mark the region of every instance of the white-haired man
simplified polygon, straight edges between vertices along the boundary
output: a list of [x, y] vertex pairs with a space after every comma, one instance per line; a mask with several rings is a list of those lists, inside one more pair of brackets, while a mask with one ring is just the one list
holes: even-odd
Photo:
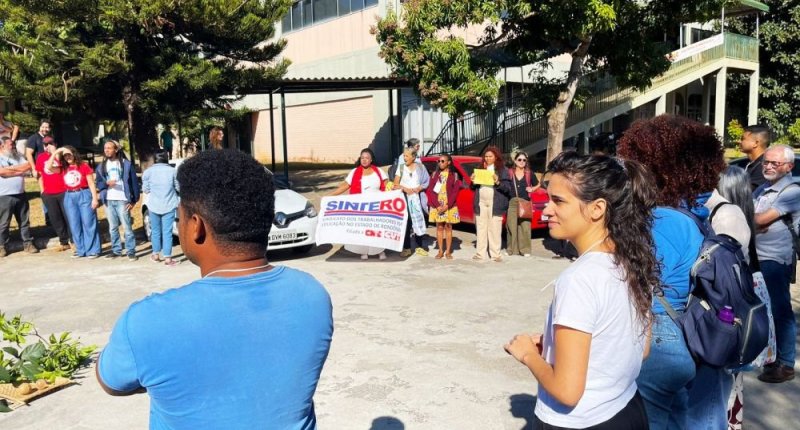
[[755, 240], [758, 260], [769, 292], [776, 333], [777, 359], [775, 363], [767, 366], [758, 379], [764, 382], [778, 383], [788, 381], [794, 378], [796, 325], [791, 303], [790, 284], [794, 274], [796, 259], [793, 234], [789, 227], [796, 229], [797, 222], [800, 218], [800, 186], [794, 184], [791, 173], [795, 160], [794, 152], [790, 147], [783, 145], [775, 145], [766, 150], [763, 160], [763, 174], [766, 181], [754, 191], [755, 211], [754, 223], [757, 235]]

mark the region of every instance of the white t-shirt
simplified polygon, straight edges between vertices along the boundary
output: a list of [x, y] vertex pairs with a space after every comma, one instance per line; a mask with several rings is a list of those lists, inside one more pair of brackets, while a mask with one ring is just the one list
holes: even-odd
[[[388, 179], [382, 169], [378, 168], [378, 175], [373, 173], [369, 175], [366, 174], [362, 174], [361, 183], [361, 193], [381, 191], [380, 184]], [[350, 171], [350, 172], [345, 180], [348, 184], [352, 184], [352, 183], [356, 170], [361, 168], [360, 166]]]
[[624, 280], [622, 270], [614, 264], [612, 254], [597, 252], [589, 252], [581, 257], [560, 275], [556, 280], [553, 300], [548, 313], [543, 340], [543, 358], [552, 365], [554, 361], [554, 326], [559, 325], [592, 334], [585, 391], [575, 408], [570, 408], [558, 402], [540, 386], [535, 411], [536, 416], [545, 423], [560, 427], [583, 428], [599, 424], [611, 418], [624, 408], [638, 390], [635, 380], [640, 371], [646, 338], [643, 328], [636, 315], [635, 309], [629, 297], [628, 286]]
[[107, 181], [113, 180], [117, 182], [113, 186], [109, 186], [106, 193], [106, 200], [110, 200], [127, 201], [127, 197], [125, 196], [124, 181], [122, 180], [123, 172], [123, 168], [121, 163], [119, 160], [113, 161], [108, 160], [106, 165], [107, 173]]

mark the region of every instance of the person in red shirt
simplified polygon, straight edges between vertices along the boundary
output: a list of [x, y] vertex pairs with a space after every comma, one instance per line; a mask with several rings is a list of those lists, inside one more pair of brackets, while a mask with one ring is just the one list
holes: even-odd
[[[76, 250], [72, 257], [77, 258], [86, 257], [90, 259], [98, 258], [101, 250], [101, 242], [99, 234], [96, 210], [99, 204], [97, 188], [95, 184], [94, 171], [81, 157], [75, 148], [71, 146], [66, 146], [56, 150], [45, 164], [52, 171], [61, 173], [66, 187], [64, 202], [66, 213]], [[63, 157], [65, 163], [60, 167], [57, 162], [58, 157]]]
[[[48, 136], [43, 139], [45, 147], [45, 151], [37, 156], [35, 167], [39, 175], [38, 177], [42, 201], [46, 208], [52, 226], [57, 234], [60, 243], [56, 250], [63, 251], [70, 249], [69, 242], [70, 234], [64, 201], [66, 187], [63, 176], [60, 172], [58, 173], [48, 166], [48, 161], [57, 150], [57, 144], [52, 137]], [[61, 155], [55, 157], [53, 163], [57, 164], [59, 168], [67, 164]]]

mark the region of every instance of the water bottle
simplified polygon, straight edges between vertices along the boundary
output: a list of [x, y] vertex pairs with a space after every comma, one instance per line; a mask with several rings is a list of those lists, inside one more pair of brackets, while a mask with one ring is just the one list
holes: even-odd
[[719, 320], [725, 323], [730, 324], [734, 324], [735, 315], [731, 306], [726, 305], [718, 311], [718, 316]]

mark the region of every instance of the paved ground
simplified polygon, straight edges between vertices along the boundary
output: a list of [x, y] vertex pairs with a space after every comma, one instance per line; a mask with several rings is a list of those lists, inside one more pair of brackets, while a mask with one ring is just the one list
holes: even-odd
[[[405, 261], [392, 252], [386, 262], [365, 261], [337, 247], [321, 246], [305, 257], [286, 252], [269, 254], [272, 262], [308, 271], [320, 279], [333, 297], [335, 332], [331, 350], [315, 398], [320, 429], [526, 429], [532, 415], [536, 383], [528, 371], [503, 352], [502, 344], [519, 331], [540, 331], [553, 290], [542, 288], [570, 263], [552, 259], [535, 238], [533, 258], [511, 257], [502, 262], [477, 264], [469, 260], [474, 235], [467, 228], [456, 232], [459, 246], [452, 261], [413, 256]], [[0, 310], [8, 314], [21, 314], [36, 323], [42, 333], [69, 330], [87, 343], [105, 345], [116, 318], [130, 303], [148, 294], [196, 280], [199, 271], [187, 261], [173, 269], [157, 266], [144, 259], [137, 261], [73, 261], [64, 253], [45, 252], [38, 255], [13, 254], [0, 262]], [[44, 397], [10, 414], [0, 414], [0, 429], [145, 429], [148, 421], [148, 399], [145, 394], [117, 399], [103, 394], [95, 380], [93, 367], [79, 374], [79, 384]], [[746, 420], [748, 429], [797, 429], [800, 380], [778, 385], [762, 384], [751, 374], [746, 377]], [[298, 181], [298, 187], [315, 201], [340, 176], [332, 175], [323, 181]], [[209, 345], [209, 355], [224, 351], [225, 345]], [[141, 244], [140, 253], [146, 255], [149, 245]], [[800, 288], [794, 286], [794, 297], [800, 298]], [[794, 300], [795, 309], [800, 311], [800, 300]]]

